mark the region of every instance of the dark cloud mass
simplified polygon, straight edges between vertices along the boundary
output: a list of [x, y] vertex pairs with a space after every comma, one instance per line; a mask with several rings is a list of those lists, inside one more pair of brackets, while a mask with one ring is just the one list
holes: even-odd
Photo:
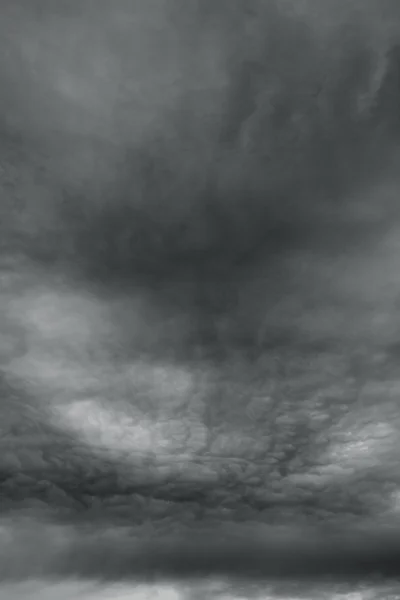
[[[58, 205], [56, 219], [61, 220], [70, 246], [91, 264], [100, 260], [112, 269], [144, 274], [182, 274], [197, 268], [209, 274], [216, 262], [225, 269], [301, 241], [318, 229], [326, 213], [343, 212], [349, 202], [349, 191], [374, 178], [387, 161], [398, 130], [398, 65], [396, 7], [376, 2], [358, 3], [222, 2], [142, 2], [132, 8], [124, 3], [71, 3], [64, 11], [57, 5], [13, 3], [3, 9], [3, 90], [2, 106], [4, 135], [20, 138], [36, 147], [38, 158], [26, 151], [27, 168], [42, 169], [43, 184], [55, 186], [69, 219]], [[89, 232], [93, 241], [90, 249], [83, 246]], [[80, 232], [73, 216], [83, 225]]]
[[[212, 419], [229, 411], [230, 396], [255, 394], [258, 378], [275, 377], [276, 356], [284, 359], [285, 397], [298, 393], [308, 398], [321, 373], [306, 360], [322, 360], [339, 366], [343, 398], [356, 367], [368, 378], [380, 359], [388, 370], [398, 358], [400, 280], [398, 276], [400, 227], [400, 3], [396, 0], [99, 0], [3, 0], [0, 9], [0, 233], [2, 273], [0, 318], [5, 330], [18, 331], [18, 342], [1, 343], [1, 377], [11, 386], [20, 386], [36, 405], [87, 397], [89, 374], [96, 381], [98, 397], [127, 395], [122, 371], [128, 363], [138, 380], [149, 382], [151, 401], [169, 385], [159, 363], [168, 363], [175, 383], [194, 396], [192, 379], [202, 377], [200, 386], [208, 407], [201, 421], [210, 434]], [[197, 571], [196, 552], [189, 559], [183, 549], [171, 558], [172, 571], [181, 560], [182, 577]], [[217, 548], [215, 560], [225, 574], [241, 568], [235, 545], [232, 565]], [[71, 371], [56, 371], [55, 362], [62, 355]], [[192, 493], [180, 491], [171, 501], [184, 502]], [[357, 574], [365, 569], [361, 559], [355, 559]], [[256, 450], [249, 450], [249, 460], [257, 463]], [[23, 337], [26, 354], [16, 349]], [[330, 554], [321, 568], [329, 571]], [[209, 565], [203, 555], [202, 576]], [[283, 466], [278, 477], [289, 477]], [[238, 418], [233, 408], [227, 420]], [[387, 376], [381, 372], [374, 386]]]
[[370, 212], [378, 212], [373, 229], [384, 225], [396, 209], [392, 198], [361, 198], [390, 165], [399, 132], [399, 11], [396, 2], [299, 2], [262, 0], [219, 2], [143, 1], [134, 3], [80, 3], [4, 2], [2, 24], [2, 159], [5, 183], [15, 179], [16, 160], [25, 177], [15, 181], [18, 203], [5, 194], [3, 229], [5, 244], [29, 249], [30, 255], [64, 261], [100, 279], [140, 281], [145, 287], [157, 285], [157, 298], [170, 302], [170, 287], [185, 282], [186, 310], [227, 311], [223, 290], [230, 288], [229, 298], [255, 277], [270, 280], [281, 257], [289, 251], [329, 252], [367, 242]]

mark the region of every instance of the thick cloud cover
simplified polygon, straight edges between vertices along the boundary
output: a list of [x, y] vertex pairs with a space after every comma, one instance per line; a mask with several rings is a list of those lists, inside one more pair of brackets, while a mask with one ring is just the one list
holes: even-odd
[[[372, 165], [386, 161], [386, 152], [398, 130], [398, 97], [397, 9], [394, 2], [275, 2], [255, 0], [245, 2], [143, 1], [131, 5], [125, 2], [107, 3], [73, 2], [66, 5], [41, 2], [10, 3], [2, 9], [2, 113], [4, 145], [18, 147], [28, 165], [42, 170], [42, 186], [53, 185], [64, 202], [87, 217], [86, 227], [96, 238], [92, 253], [103, 251], [103, 258], [117, 267], [146, 272], [177, 271], [185, 263], [189, 269], [195, 264], [209, 270], [211, 261], [228, 265], [260, 252], [265, 243], [270, 251], [317, 221], [328, 206], [346, 202], [345, 190], [363, 183]], [[37, 210], [36, 196], [32, 196], [30, 210]]]
[[[348, 466], [339, 512], [353, 504], [375, 510], [352, 483], [362, 471], [357, 453], [368, 436], [371, 456], [386, 452], [382, 431], [397, 440], [397, 374], [400, 284], [397, 276], [399, 239], [400, 11], [398, 0], [59, 0], [3, 0], [0, 9], [0, 232], [3, 254], [25, 259], [2, 267], [0, 315], [2, 326], [1, 365], [5, 388], [2, 418], [14, 437], [3, 501], [9, 507], [25, 492], [29, 514], [37, 482], [30, 469], [38, 450], [48, 487], [38, 492], [45, 509], [82, 497], [88, 510], [114, 493], [132, 509], [118, 457], [110, 461], [115, 477], [104, 483], [104, 459], [91, 479], [82, 439], [102, 438], [109, 454], [129, 436], [128, 452], [139, 449], [165, 461], [150, 474], [147, 462], [132, 485], [154, 474], [157, 487], [139, 490], [151, 517], [155, 490], [169, 503], [200, 507], [208, 492], [233, 493], [222, 474], [234, 455], [255, 468], [255, 513], [266, 505], [256, 497], [271, 476], [278, 499], [269, 515], [286, 518], [282, 504], [298, 492], [296, 475], [306, 472], [318, 433], [336, 418], [354, 445], [345, 457], [331, 444], [330, 467]], [[28, 446], [26, 430], [18, 428], [25, 417], [42, 431], [44, 406], [53, 419], [57, 408], [63, 433], [68, 433], [75, 464], [64, 448]], [[42, 569], [41, 556], [31, 563], [29, 555], [42, 538], [49, 571], [54, 573], [53, 546], [59, 539], [46, 531], [9, 554], [7, 538], [4, 552], [12, 571], [24, 546], [27, 569]], [[183, 544], [180, 554], [156, 558], [175, 574], [180, 560], [181, 576], [212, 568]], [[240, 542], [226, 564], [227, 548], [217, 547], [216, 571], [228, 572], [244, 566]], [[101, 551], [113, 568], [130, 567], [131, 548], [121, 557], [107, 538]], [[175, 473], [174, 452], [186, 455], [180, 488], [163, 487], [163, 473]], [[116, 419], [116, 404], [135, 409], [134, 425]], [[309, 494], [327, 511], [336, 497], [313, 488]], [[341, 413], [354, 408], [354, 421], [360, 421], [360, 443], [350, 420], [343, 424]], [[193, 458], [200, 461], [212, 483], [206, 492]], [[361, 403], [373, 414], [371, 429], [363, 429]], [[242, 491], [244, 474], [234, 468], [228, 478]], [[101, 563], [84, 549], [90, 575]], [[379, 539], [376, 560], [387, 561]], [[350, 552], [356, 574], [359, 546]], [[60, 561], [74, 568], [81, 556], [74, 553], [72, 562]], [[333, 570], [330, 553], [322, 569]], [[326, 486], [338, 481], [334, 468]], [[316, 576], [309, 559], [304, 572]], [[153, 405], [168, 412], [150, 414]]]
[[[311, 256], [334, 252], [369, 242], [368, 235], [391, 222], [397, 208], [393, 193], [369, 192], [390, 163], [399, 134], [399, 50], [400, 14], [396, 1], [239, 0], [225, 1], [141, 0], [137, 2], [27, 2], [3, 2], [1, 26], [1, 109], [3, 190], [3, 243], [12, 250], [22, 250], [41, 259], [63, 260], [89, 275], [157, 288], [157, 301], [182, 306], [201, 321], [206, 337], [215, 337], [215, 320], [229, 312], [233, 303], [249, 315], [256, 298], [264, 297], [264, 313], [292, 288], [299, 261], [308, 264]], [[245, 323], [243, 336], [253, 338], [255, 325]]]

